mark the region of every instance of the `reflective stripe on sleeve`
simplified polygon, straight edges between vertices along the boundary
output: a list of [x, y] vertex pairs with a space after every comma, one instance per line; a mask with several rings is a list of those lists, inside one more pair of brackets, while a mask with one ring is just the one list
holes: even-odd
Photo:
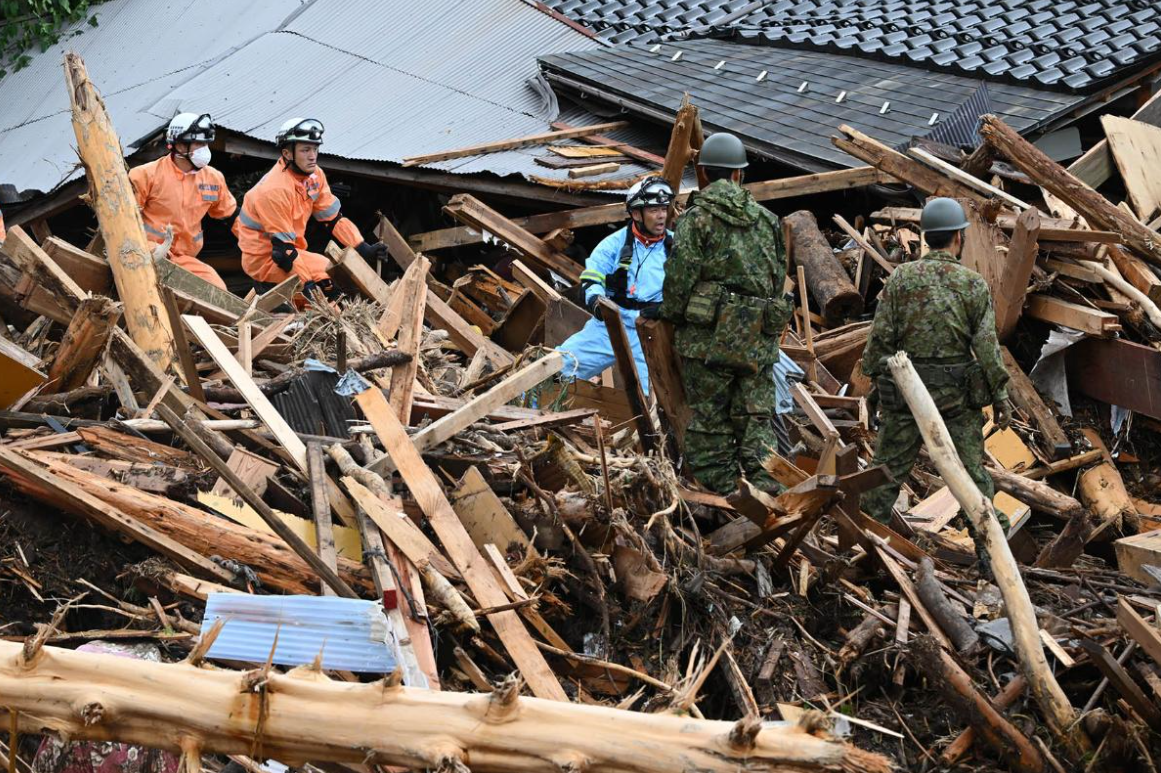
[[313, 218], [319, 221], [326, 221], [333, 218], [339, 214], [341, 206], [341, 203], [337, 198], [330, 206], [323, 210], [314, 213]]

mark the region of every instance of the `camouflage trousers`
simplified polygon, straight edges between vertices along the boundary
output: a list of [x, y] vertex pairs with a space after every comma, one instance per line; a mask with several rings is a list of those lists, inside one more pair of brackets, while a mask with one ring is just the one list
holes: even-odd
[[743, 474], [753, 485], [770, 490], [777, 489], [778, 485], [761, 464], [777, 446], [774, 424], [776, 400], [774, 382], [767, 367], [752, 375], [705, 365], [703, 361], [683, 357], [683, 381], [691, 418], [685, 434], [685, 459], [689, 470], [700, 484], [721, 495], [735, 491], [737, 478]]
[[[919, 429], [910, 413], [887, 410], [880, 412], [881, 425], [879, 429], [873, 464], [887, 466], [895, 481], [873, 489], [861, 497], [861, 509], [882, 523], [888, 523], [902, 484], [912, 469], [923, 441]], [[980, 410], [960, 408], [942, 416], [960, 459], [969, 475], [986, 498], [993, 499], [995, 493], [993, 479], [983, 466], [984, 439], [982, 430], [984, 417]], [[980, 547], [983, 543], [970, 520], [965, 518], [969, 532], [977, 547], [977, 554], [983, 564], [988, 565], [986, 556]], [[995, 515], [1006, 533], [1010, 525], [1005, 514], [997, 510]]]

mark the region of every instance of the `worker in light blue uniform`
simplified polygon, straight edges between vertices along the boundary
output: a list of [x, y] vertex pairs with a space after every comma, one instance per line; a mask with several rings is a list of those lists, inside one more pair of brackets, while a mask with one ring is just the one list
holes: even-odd
[[672, 188], [662, 177], [650, 177], [628, 190], [626, 204], [630, 219], [628, 224], [603, 239], [588, 258], [581, 279], [586, 308], [595, 315], [583, 328], [557, 347], [565, 356], [564, 376], [586, 379], [597, 376], [616, 362], [605, 324], [595, 312], [598, 298], [606, 297], [617, 304], [630, 342], [639, 378], [645, 393], [649, 392], [649, 376], [636, 327], [636, 319], [644, 311], [647, 315], [661, 304], [666, 261], [672, 249], [673, 234], [666, 229], [669, 208], [674, 198]]

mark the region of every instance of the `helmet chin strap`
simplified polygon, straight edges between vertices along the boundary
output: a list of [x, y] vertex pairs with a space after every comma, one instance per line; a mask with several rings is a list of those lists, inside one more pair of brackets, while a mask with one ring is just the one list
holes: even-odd
[[284, 159], [284, 165], [295, 173], [306, 178], [311, 173], [302, 169], [298, 165], [295, 159], [295, 152], [297, 143], [291, 143], [289, 146], [292, 152], [289, 160], [288, 161]]

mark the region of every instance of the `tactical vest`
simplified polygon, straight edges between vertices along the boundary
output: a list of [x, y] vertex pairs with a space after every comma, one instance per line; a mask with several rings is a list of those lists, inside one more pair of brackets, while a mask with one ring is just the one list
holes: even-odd
[[[629, 272], [634, 252], [634, 237], [632, 223], [626, 228], [626, 238], [619, 254], [617, 268], [606, 277], [605, 290], [607, 297], [623, 309], [640, 309], [653, 303], [643, 302], [629, 296]], [[671, 255], [673, 247], [673, 237], [666, 231], [663, 241], [666, 256]]]

